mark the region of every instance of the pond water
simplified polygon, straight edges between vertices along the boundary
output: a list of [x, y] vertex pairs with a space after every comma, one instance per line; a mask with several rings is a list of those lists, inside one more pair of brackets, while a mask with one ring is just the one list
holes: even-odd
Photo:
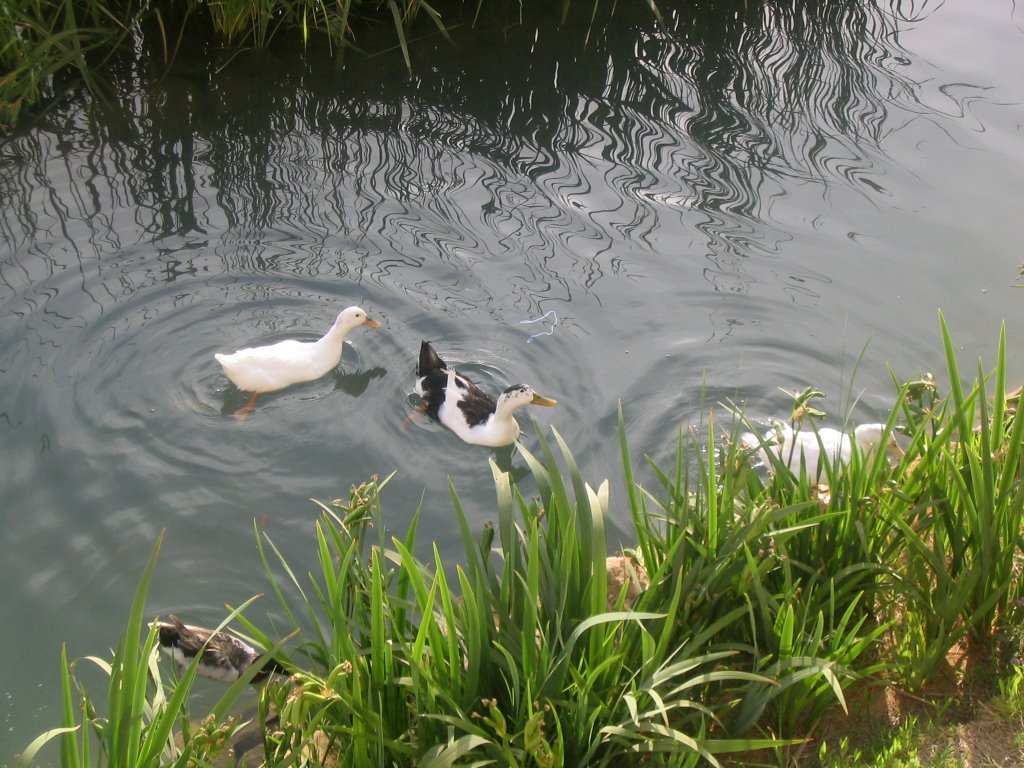
[[[528, 414], [563, 434], [591, 483], [609, 477], [621, 492], [615, 405], [623, 402], [635, 456], [667, 457], [680, 425], [700, 425], [725, 400], [741, 402], [754, 420], [786, 413], [789, 391], [814, 384], [828, 393], [829, 424], [884, 416], [892, 400], [889, 366], [903, 379], [943, 368], [937, 310], [942, 308], [968, 371], [982, 355], [989, 364], [1004, 320], [1012, 343], [1024, 338], [1024, 296], [1017, 283], [1024, 156], [1024, 13], [1011, 0], [730, 4], [668, 12], [661, 27], [619, 5], [614, 25], [584, 43], [584, 29], [528, 23], [415, 42], [411, 77], [397, 52], [335, 64], [329, 56], [286, 49], [235, 57], [199, 40], [156, 77], [148, 56], [122, 64], [105, 100], [75, 92], [0, 148], [0, 469], [5, 632], [0, 633], [0, 755], [11, 756], [59, 719], [58, 658], [62, 641], [72, 656], [103, 654], [116, 643], [139, 574], [161, 529], [167, 532], [150, 595], [151, 612], [216, 623], [232, 605], [268, 588], [254, 544], [254, 518], [301, 573], [313, 555], [314, 499], [332, 500], [372, 475], [399, 470], [384, 494], [384, 522], [400, 534], [422, 500], [424, 543], [435, 537], [447, 559], [459, 556], [446, 482], [452, 478], [476, 527], [493, 517], [488, 449], [467, 446], [430, 422], [404, 427], [417, 349], [422, 338], [490, 390], [525, 381], [560, 404]], [[336, 374], [263, 397], [243, 425], [230, 415], [246, 398], [229, 387], [212, 354], [285, 337], [314, 338], [351, 304], [361, 304], [383, 327], [353, 331]], [[1011, 342], [1009, 372], [1020, 381], [1024, 360]], [[247, 615], [280, 618], [266, 598]]]

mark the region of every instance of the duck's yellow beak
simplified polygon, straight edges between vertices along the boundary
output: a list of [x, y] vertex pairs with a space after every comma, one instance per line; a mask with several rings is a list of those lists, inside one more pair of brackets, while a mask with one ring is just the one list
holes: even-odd
[[377, 328], [381, 327], [381, 323], [377, 321], [371, 319], [367, 317], [363, 324], [368, 326], [372, 328]]
[[558, 404], [556, 400], [544, 397], [538, 394], [535, 394], [530, 404], [536, 405], [549, 406], [554, 406]]

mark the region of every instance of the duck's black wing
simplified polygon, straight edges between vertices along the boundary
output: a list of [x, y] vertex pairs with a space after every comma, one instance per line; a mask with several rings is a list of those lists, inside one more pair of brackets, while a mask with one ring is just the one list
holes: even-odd
[[209, 638], [212, 633], [184, 625], [176, 616], [170, 615], [170, 623], [158, 623], [158, 641], [160, 646], [166, 648], [175, 648], [181, 651], [184, 656], [191, 659], [200, 651], [203, 645]]
[[[441, 359], [428, 341], [422, 341], [417, 369], [419, 389], [427, 403], [426, 414], [436, 421], [439, 421], [439, 408], [445, 402], [449, 371], [447, 364]], [[496, 401], [467, 378], [456, 373], [455, 382], [460, 391], [460, 398], [457, 405], [470, 427], [486, 422], [496, 409]]]
[[457, 406], [464, 416], [468, 425], [472, 427], [486, 422], [496, 411], [496, 400], [466, 378], [456, 375], [456, 383], [460, 390], [461, 396]]

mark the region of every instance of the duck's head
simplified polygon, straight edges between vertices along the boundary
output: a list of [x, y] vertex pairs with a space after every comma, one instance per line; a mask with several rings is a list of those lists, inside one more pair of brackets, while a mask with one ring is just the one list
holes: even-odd
[[557, 406], [557, 400], [544, 397], [537, 393], [529, 386], [519, 383], [508, 388], [497, 398], [497, 412], [512, 412], [528, 405]]
[[345, 309], [338, 316], [335, 323], [335, 328], [338, 328], [346, 332], [361, 325], [365, 325], [372, 328], [378, 328], [382, 324], [374, 320], [370, 319], [364, 310], [356, 305]]

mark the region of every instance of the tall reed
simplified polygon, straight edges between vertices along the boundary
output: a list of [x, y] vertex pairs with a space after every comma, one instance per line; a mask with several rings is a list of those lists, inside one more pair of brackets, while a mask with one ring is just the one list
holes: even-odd
[[[497, 495], [497, 525], [474, 535], [453, 487], [452, 504], [463, 540], [464, 563], [455, 569], [456, 590], [434, 547], [432, 562], [423, 563], [414, 556], [416, 519], [406, 537], [366, 548], [366, 527], [379, 517], [376, 485], [355, 488], [348, 504], [323, 509], [318, 529], [320, 569], [313, 585], [318, 610], [296, 625], [313, 669], [298, 676], [298, 689], [275, 703], [288, 723], [277, 755], [310, 748], [311, 732], [337, 749], [339, 765], [356, 765], [412, 759], [450, 761], [469, 754], [507, 764], [605, 765], [642, 752], [675, 753], [684, 763], [694, 755], [716, 763], [714, 755], [779, 744], [772, 740], [726, 737], [725, 717], [756, 684], [766, 690], [786, 683], [730, 664], [747, 651], [714, 643], [727, 625], [742, 621], [742, 611], [711, 621], [697, 634], [679, 621], [683, 581], [671, 576], [629, 610], [608, 610], [606, 518], [610, 501], [607, 481], [595, 489], [583, 481], [565, 442], [555, 433], [557, 452], [540, 434], [541, 457], [519, 448], [541, 496], [528, 501], [507, 473], [491, 464]], [[277, 595], [305, 589], [286, 562], [264, 558]], [[338, 653], [325, 652], [331, 642], [326, 626], [345, 636]], [[623, 608], [624, 595], [614, 595], [611, 603]], [[659, 610], [644, 610], [641, 603], [658, 604]], [[709, 703], [712, 691], [721, 713]]]

